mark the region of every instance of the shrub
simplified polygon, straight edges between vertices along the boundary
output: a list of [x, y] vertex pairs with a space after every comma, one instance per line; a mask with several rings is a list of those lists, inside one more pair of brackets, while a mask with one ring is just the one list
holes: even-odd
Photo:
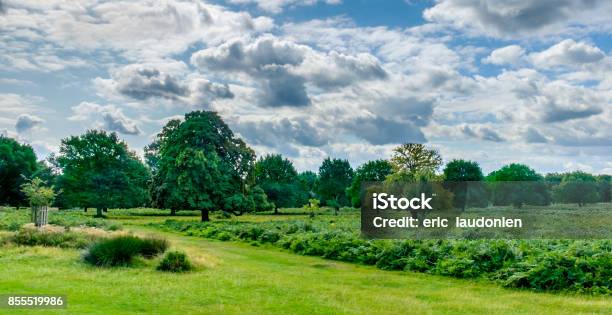
[[150, 238], [146, 238], [141, 240], [140, 254], [145, 258], [149, 258], [154, 257], [161, 254], [165, 252], [169, 246], [167, 239]]
[[158, 266], [157, 265], [157, 270], [171, 272], [184, 272], [189, 271], [193, 269], [193, 267], [185, 253], [177, 251], [173, 251], [167, 253], [160, 262]]
[[85, 248], [95, 240], [93, 236], [80, 233], [70, 232], [60, 232], [40, 231], [33, 229], [20, 229], [10, 240], [17, 245], [32, 246], [48, 246], [66, 248]]
[[130, 266], [136, 256], [141, 256], [146, 258], [150, 258], [162, 253], [167, 249], [168, 245], [167, 241], [151, 238], [143, 239], [133, 236], [122, 236], [104, 240], [93, 244], [88, 250], [83, 257], [84, 261], [95, 266]]

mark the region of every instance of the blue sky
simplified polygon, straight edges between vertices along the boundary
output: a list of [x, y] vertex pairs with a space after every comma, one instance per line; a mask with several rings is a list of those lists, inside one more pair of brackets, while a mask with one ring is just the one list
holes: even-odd
[[580, 169], [596, 173], [612, 173], [612, 10], [612, 2], [599, 0], [497, 1], [455, 0], [423, 1], [344, 0], [110, 1], [93, 0], [75, 1], [0, 0], [0, 133], [31, 144], [42, 158], [57, 150], [61, 139], [95, 127], [117, 132], [139, 154], [168, 120], [193, 110], [214, 110], [260, 154], [281, 153], [291, 159], [300, 170], [316, 170], [325, 156], [348, 158], [354, 167], [370, 159], [389, 157], [392, 148], [401, 142], [421, 142], [439, 150], [445, 160], [464, 158], [479, 161], [486, 173], [510, 162], [526, 163], [542, 173]]

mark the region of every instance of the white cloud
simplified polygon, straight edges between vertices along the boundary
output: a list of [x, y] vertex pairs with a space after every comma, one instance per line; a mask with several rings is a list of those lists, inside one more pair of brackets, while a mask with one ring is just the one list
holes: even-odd
[[586, 29], [601, 31], [610, 30], [612, 26], [612, 22], [609, 18], [612, 13], [612, 2], [605, 0], [558, 0], [536, 1], [527, 0], [499, 1], [461, 0], [439, 0], [434, 6], [425, 10], [423, 15], [427, 20], [470, 32], [477, 35], [484, 35], [498, 37], [522, 37], [531, 38], [535, 37], [561, 34]]
[[125, 116], [122, 110], [112, 105], [100, 105], [89, 102], [83, 102], [72, 108], [74, 115], [68, 118], [69, 120], [76, 121], [81, 121], [88, 122], [93, 120], [95, 123], [94, 127], [101, 128], [111, 131], [129, 135], [140, 135], [142, 132], [136, 121]]
[[41, 118], [33, 115], [26, 114], [22, 114], [17, 117], [17, 118], [15, 126], [16, 131], [21, 134], [27, 132], [40, 125], [44, 123], [44, 119]]
[[489, 56], [483, 59], [483, 63], [487, 63], [491, 64], [500, 65], [508, 64], [512, 65], [518, 63], [520, 59], [524, 56], [525, 52], [521, 46], [517, 45], [511, 45], [493, 50]]
[[307, 6], [314, 5], [320, 2], [331, 5], [335, 5], [340, 4], [343, 0], [229, 0], [228, 2], [236, 4], [256, 4], [258, 8], [265, 11], [270, 13], [277, 14], [282, 12], [284, 8], [288, 7], [301, 6]]
[[577, 42], [571, 39], [566, 39], [551, 47], [541, 52], [533, 53], [529, 55], [535, 65], [542, 68], [565, 67], [573, 67], [596, 62], [602, 60], [605, 55], [599, 48], [583, 42]]

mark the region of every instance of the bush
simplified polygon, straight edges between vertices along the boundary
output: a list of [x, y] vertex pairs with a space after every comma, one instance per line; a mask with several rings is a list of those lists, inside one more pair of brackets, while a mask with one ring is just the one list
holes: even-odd
[[506, 240], [368, 240], [361, 239], [354, 221], [343, 221], [341, 217], [332, 223], [322, 220], [292, 220], [255, 223], [239, 222], [191, 223], [168, 220], [162, 224], [150, 224], [168, 230], [180, 231], [185, 234], [221, 240], [241, 240], [249, 243], [270, 244], [303, 255], [317, 256], [335, 260], [373, 265], [385, 270], [405, 270], [463, 278], [483, 278], [499, 282], [509, 287], [528, 288], [538, 290], [584, 292], [606, 294], [612, 293], [612, 241], [534, 240], [530, 241]]
[[143, 239], [133, 236], [122, 236], [104, 240], [93, 244], [88, 250], [83, 257], [84, 261], [95, 266], [127, 266], [131, 265], [135, 257], [140, 256], [147, 258], [153, 257], [162, 253], [167, 249], [168, 245], [167, 241], [153, 238]]
[[173, 251], [167, 253], [160, 262], [158, 266], [157, 265], [157, 270], [171, 272], [184, 272], [189, 271], [193, 269], [193, 267], [185, 253], [177, 251]]
[[80, 233], [70, 232], [56, 232], [40, 231], [33, 229], [21, 229], [9, 240], [18, 245], [29, 246], [48, 246], [66, 248], [85, 248], [95, 240], [93, 236]]

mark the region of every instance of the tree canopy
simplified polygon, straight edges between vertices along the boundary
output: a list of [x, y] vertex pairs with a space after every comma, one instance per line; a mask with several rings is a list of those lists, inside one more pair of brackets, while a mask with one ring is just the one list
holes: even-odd
[[551, 197], [547, 185], [542, 176], [526, 165], [516, 163], [512, 163], [490, 173], [486, 178], [487, 182], [496, 183], [492, 186], [493, 192], [493, 205], [513, 205], [519, 209], [523, 204], [538, 205], [548, 205], [551, 201]]
[[184, 121], [171, 120], [158, 135], [154, 143], [147, 147], [147, 160], [154, 170], [154, 178], [152, 188], [154, 201], [157, 206], [174, 210], [183, 209], [201, 210], [203, 222], [209, 220], [209, 211], [218, 210], [239, 214], [253, 209], [253, 202], [248, 181], [253, 169], [255, 154], [240, 138], [236, 137], [217, 113], [209, 111], [195, 111], [185, 115]]
[[554, 189], [555, 196], [557, 201], [569, 203], [575, 203], [581, 206], [583, 206], [588, 203], [593, 203], [599, 201], [599, 195], [597, 181], [596, 177], [590, 174], [580, 171], [575, 171], [564, 175], [559, 185]]
[[422, 144], [414, 143], [407, 143], [399, 146], [394, 149], [390, 162], [393, 168], [392, 181], [400, 180], [409, 181], [414, 181], [424, 177], [429, 178], [434, 177], [436, 171], [438, 170], [442, 163], [442, 159], [439, 153], [435, 150], [429, 149]]
[[359, 207], [361, 204], [361, 184], [364, 182], [373, 182], [384, 181], [387, 176], [392, 173], [392, 165], [386, 160], [379, 159], [370, 161], [367, 162], [357, 168], [351, 184], [347, 189], [347, 194], [353, 207]]
[[[455, 159], [447, 163], [443, 171], [446, 188], [450, 190], [454, 195], [453, 202], [453, 206], [464, 210], [469, 200], [484, 200], [483, 188], [478, 182], [484, 180], [484, 177], [481, 169], [477, 162], [459, 159]], [[473, 198], [469, 198], [470, 193], [474, 195]]]
[[31, 146], [26, 144], [22, 144], [11, 138], [0, 136], [0, 205], [5, 204], [19, 206], [26, 204], [25, 196], [21, 190], [21, 186], [38, 170], [38, 166], [36, 156]]
[[299, 190], [298, 175], [291, 161], [283, 157], [279, 154], [269, 154], [259, 159], [255, 164], [254, 171], [255, 181], [265, 192], [269, 200], [274, 203], [275, 212], [277, 212], [279, 207], [293, 207], [297, 206], [300, 192]]
[[135, 153], [129, 150], [127, 144], [119, 139], [116, 133], [108, 133], [104, 131], [90, 130], [83, 135], [70, 137], [62, 140], [58, 156], [53, 160], [62, 172], [58, 182], [62, 192], [60, 196], [64, 205], [68, 206], [93, 207], [97, 209], [98, 216], [102, 216], [102, 211], [112, 207], [122, 207], [127, 208], [147, 205], [149, 196], [146, 187], [150, 177], [149, 171], [140, 160]]
[[346, 195], [346, 189], [351, 183], [353, 176], [353, 170], [347, 160], [326, 158], [323, 161], [319, 169], [319, 179], [317, 187], [318, 193], [323, 202], [337, 209], [341, 206], [349, 206], [349, 201]]

